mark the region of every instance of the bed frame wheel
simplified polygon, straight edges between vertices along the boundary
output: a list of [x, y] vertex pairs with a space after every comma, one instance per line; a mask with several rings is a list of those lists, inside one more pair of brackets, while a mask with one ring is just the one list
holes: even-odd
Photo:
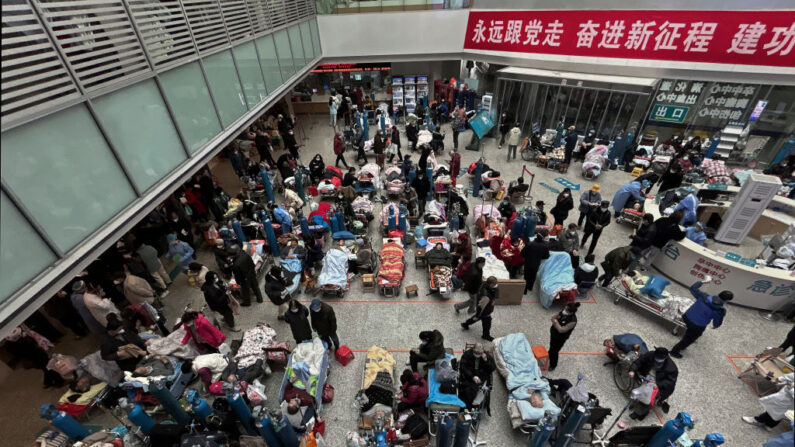
[[674, 326], [672, 330], [672, 334], [676, 336], [677, 335], [678, 335], [680, 331], [680, 327], [678, 326]]
[[620, 299], [621, 298], [617, 297], [613, 299], [615, 300], [613, 301], [615, 305], [618, 305], [620, 301]]

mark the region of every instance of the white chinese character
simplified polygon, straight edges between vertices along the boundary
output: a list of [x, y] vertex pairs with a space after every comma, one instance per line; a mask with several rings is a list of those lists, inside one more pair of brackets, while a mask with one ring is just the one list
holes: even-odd
[[721, 93], [725, 94], [729, 94], [732, 92], [733, 86], [729, 84], [726, 84], [721, 87]]
[[746, 86], [743, 88], [742, 95], [744, 96], [748, 96], [753, 95], [755, 91], [755, 87], [751, 86]]
[[613, 22], [609, 21], [606, 22], [605, 27], [602, 31], [602, 37], [601, 41], [598, 45], [598, 47], [617, 49], [620, 45], [619, 39], [623, 38], [625, 26], [623, 20], [617, 20]]
[[721, 90], [721, 85], [717, 83], [714, 83], [710, 88], [710, 93], [714, 94], [720, 92]]
[[505, 38], [505, 42], [513, 44], [519, 43], [521, 41], [522, 27], [522, 20], [509, 20], [507, 26]]
[[721, 110], [722, 109], [714, 108], [710, 110], [709, 115], [711, 118], [715, 118], [719, 117]]
[[733, 120], [738, 120], [740, 119], [742, 115], [742, 111], [738, 110], [735, 110], [730, 113], [730, 119]]
[[577, 41], [577, 47], [586, 47], [590, 48], [592, 46], [594, 37], [598, 34], [597, 28], [601, 25], [595, 23], [590, 19], [585, 23], [579, 23], [580, 29], [577, 33], [578, 40]]
[[713, 104], [715, 101], [715, 97], [711, 96], [709, 96], [704, 100], [703, 105], [709, 106]]
[[666, 98], [668, 102], [674, 102], [676, 98], [677, 95], [674, 93], [669, 93]]
[[504, 23], [501, 19], [496, 21], [492, 20], [491, 19], [489, 27], [489, 36], [487, 42], [502, 43], [504, 37], [503, 35]]
[[717, 25], [715, 22], [696, 22], [691, 24], [691, 28], [688, 30], [688, 34], [684, 41], [684, 52], [707, 52], [707, 48], [714, 35]]
[[726, 97], [718, 97], [715, 101], [715, 105], [721, 107], [726, 103]]
[[672, 114], [672, 118], [678, 118], [676, 119], [683, 118], [685, 109], [681, 108], [677, 108], [676, 110], [675, 108]]
[[535, 46], [540, 44], [538, 37], [542, 30], [542, 25], [541, 21], [536, 19], [531, 21], [527, 23], [524, 30], [525, 34], [525, 40], [523, 41], [523, 45], [527, 45], [528, 43]]
[[545, 38], [542, 45], [547, 45], [555, 47], [559, 47], [561, 45], [560, 38], [563, 32], [563, 24], [559, 20], [555, 20], [555, 22], [549, 23], [545, 31]]
[[666, 80], [661, 82], [660, 89], [658, 90], [662, 91], [666, 91], [664, 92], [670, 91], [673, 85], [673, 81], [668, 81]]
[[656, 111], [656, 117], [666, 117], [667, 107], [661, 106], [662, 107], [658, 107]]
[[731, 46], [727, 51], [727, 53], [749, 54], [753, 54], [756, 52], [759, 41], [762, 35], [766, 31], [766, 27], [767, 26], [758, 21], [752, 24], [740, 24], [737, 33], [733, 36]]
[[785, 56], [789, 54], [795, 45], [795, 22], [789, 28], [785, 27], [774, 27], [773, 30], [774, 35], [768, 43], [763, 46], [763, 49], [768, 50], [767, 55], [772, 55], [776, 53], [780, 56]]
[[659, 93], [656, 98], [658, 100], [656, 101], [661, 101], [661, 102], [666, 100], [667, 95], [664, 93]]
[[734, 95], [738, 95], [742, 93], [743, 87], [742, 85], [737, 85], [733, 87], [731, 93]]
[[750, 101], [746, 98], [742, 98], [737, 100], [736, 107], [739, 108], [743, 109], [747, 107], [749, 102]]
[[710, 113], [710, 108], [706, 107], [704, 108], [702, 108], [698, 113], [699, 117], [705, 117], [709, 115]]
[[687, 86], [687, 82], [685, 81], [678, 81], [676, 84], [675, 91], [678, 92], [682, 92], [686, 90]]
[[685, 102], [686, 96], [685, 94], [678, 94], [676, 98], [675, 102], [681, 104]]
[[690, 94], [692, 95], [688, 95], [684, 102], [687, 104], [691, 105], [696, 103], [697, 101], [698, 96], [696, 95]]
[[726, 109], [721, 109], [719, 115], [717, 116], [721, 119], [728, 119], [730, 114], [730, 110]]
[[486, 29], [484, 25], [484, 22], [481, 18], [477, 23], [474, 29], [474, 34], [472, 40], [473, 42], [478, 43], [482, 42], [482, 41], [486, 40], [485, 33]]
[[730, 108], [734, 108], [736, 107], [737, 99], [738, 98], [730, 97], [728, 98], [727, 98], [724, 104], [725, 107]]
[[658, 28], [659, 32], [655, 37], [655, 41], [654, 50], [677, 50], [676, 40], [681, 36], [680, 30], [686, 25], [683, 23], [674, 23], [666, 21]]
[[694, 82], [691, 86], [690, 91], [691, 93], [700, 94], [703, 88], [704, 84], [703, 82]]
[[633, 50], [645, 50], [649, 37], [654, 33], [650, 28], [657, 24], [655, 21], [645, 22], [638, 20], [633, 23], [628, 33], [628, 37], [625, 43], [625, 48]]

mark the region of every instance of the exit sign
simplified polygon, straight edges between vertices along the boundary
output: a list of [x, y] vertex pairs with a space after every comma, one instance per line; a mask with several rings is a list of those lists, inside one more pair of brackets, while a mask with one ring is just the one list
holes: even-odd
[[655, 104], [651, 112], [650, 120], [677, 123], [682, 123], [687, 115], [690, 107], [680, 106], [676, 106], [659, 104]]

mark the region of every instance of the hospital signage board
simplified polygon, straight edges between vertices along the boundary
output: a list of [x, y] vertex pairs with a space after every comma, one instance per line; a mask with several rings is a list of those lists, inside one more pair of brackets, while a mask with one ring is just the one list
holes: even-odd
[[574, 56], [661, 60], [751, 65], [795, 67], [795, 10], [760, 11], [756, 10], [739, 11], [587, 10], [526, 10], [522, 11], [470, 10], [464, 44], [464, 49]]
[[690, 107], [679, 106], [675, 106], [660, 104], [655, 104], [651, 112], [649, 119], [655, 121], [659, 121], [675, 123], [683, 123]]

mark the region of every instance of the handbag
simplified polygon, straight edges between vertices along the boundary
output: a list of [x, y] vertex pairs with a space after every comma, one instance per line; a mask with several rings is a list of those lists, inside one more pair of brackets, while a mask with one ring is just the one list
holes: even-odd
[[325, 433], [325, 421], [321, 420], [316, 416], [315, 423], [313, 427], [312, 432], [316, 437], [320, 436], [321, 438]]
[[329, 403], [333, 401], [335, 393], [334, 387], [331, 385], [327, 383], [325, 383], [323, 387], [322, 398], [322, 402], [325, 403]]

